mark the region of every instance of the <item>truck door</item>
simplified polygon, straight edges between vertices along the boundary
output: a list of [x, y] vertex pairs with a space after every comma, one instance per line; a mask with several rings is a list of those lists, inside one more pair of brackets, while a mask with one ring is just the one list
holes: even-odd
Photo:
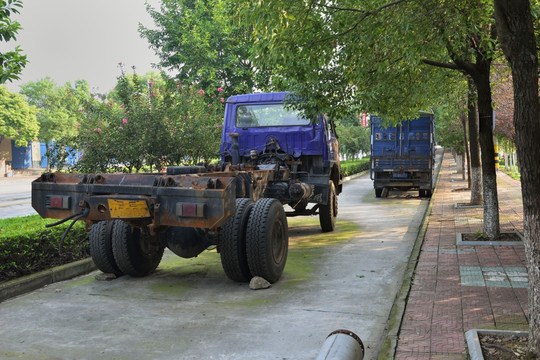
[[327, 130], [326, 135], [328, 143], [328, 159], [339, 163], [339, 151], [338, 136], [336, 130], [335, 122], [331, 119], [327, 119], [324, 115], [323, 120]]
[[408, 146], [407, 152], [410, 159], [410, 167], [416, 169], [429, 168], [428, 160], [431, 154], [431, 116], [422, 116], [409, 122], [408, 137], [407, 147]]
[[389, 127], [383, 128], [378, 121], [373, 123], [372, 132], [372, 154], [379, 158], [383, 158], [389, 161], [394, 158], [398, 157], [400, 154], [400, 149], [401, 137], [399, 136], [400, 132], [400, 127]]

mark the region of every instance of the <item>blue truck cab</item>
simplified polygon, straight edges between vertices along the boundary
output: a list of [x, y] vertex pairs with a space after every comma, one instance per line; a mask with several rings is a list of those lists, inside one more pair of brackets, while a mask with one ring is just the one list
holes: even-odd
[[373, 181], [376, 198], [387, 194], [390, 189], [395, 188], [401, 190], [418, 189], [420, 197], [430, 197], [433, 189], [433, 171], [435, 148], [434, 116], [430, 113], [421, 113], [418, 118], [404, 121], [394, 127], [386, 127], [380, 117], [371, 116], [371, 161], [370, 176]]
[[[287, 214], [289, 216], [320, 214], [322, 231], [333, 231], [337, 209], [337, 195], [342, 191], [342, 181], [340, 170], [338, 143], [334, 122], [322, 114], [311, 119], [302, 117], [298, 111], [288, 108], [285, 104], [290, 93], [280, 92], [231, 96], [226, 103], [221, 145], [222, 162], [243, 169], [280, 169], [282, 175], [278, 178], [271, 179], [265, 190], [264, 197], [278, 198], [283, 204], [289, 204], [294, 211]], [[315, 205], [308, 210], [307, 205], [311, 203]]]

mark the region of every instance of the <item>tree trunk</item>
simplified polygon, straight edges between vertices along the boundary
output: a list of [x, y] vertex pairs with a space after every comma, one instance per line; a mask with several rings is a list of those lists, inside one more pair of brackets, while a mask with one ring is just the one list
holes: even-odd
[[470, 75], [474, 80], [477, 89], [478, 99], [479, 123], [479, 140], [481, 149], [482, 179], [484, 208], [483, 217], [483, 233], [490, 239], [497, 238], [500, 234], [498, 200], [493, 137], [493, 117], [491, 91], [489, 75], [490, 75], [490, 61], [483, 58], [479, 58], [476, 64], [475, 69]]
[[464, 113], [462, 112], [460, 116], [460, 121], [462, 125], [464, 138], [464, 148], [466, 157], [467, 171], [468, 189], [471, 189], [471, 174], [470, 155], [467, 134], [467, 119]]
[[505, 169], [508, 173], [509, 165], [509, 150], [508, 152], [509, 147], [508, 142], [510, 141], [506, 141], [505, 144]]
[[475, 88], [472, 79], [468, 78], [468, 115], [469, 137], [470, 146], [471, 178], [471, 194], [470, 205], [480, 205], [483, 203], [482, 192], [482, 173], [480, 159], [480, 150], [478, 138], [478, 124], [476, 114]]
[[540, 133], [540, 110], [538, 80], [538, 56], [534, 29], [529, 0], [494, 0], [498, 36], [504, 53], [511, 65], [514, 91], [514, 121], [516, 145], [521, 179], [524, 214], [524, 227], [525, 245], [529, 282], [529, 349], [540, 357], [540, 167], [538, 163], [540, 156], [540, 143], [537, 138]]
[[464, 166], [463, 165], [463, 154], [457, 151], [455, 151], [456, 172], [457, 174], [461, 174], [462, 175], [462, 179], [464, 179], [464, 175], [463, 170]]
[[465, 159], [466, 155], [464, 151], [460, 156], [461, 158], [461, 166], [462, 180], [465, 180], [465, 175], [466, 171], [465, 166], [466, 164]]

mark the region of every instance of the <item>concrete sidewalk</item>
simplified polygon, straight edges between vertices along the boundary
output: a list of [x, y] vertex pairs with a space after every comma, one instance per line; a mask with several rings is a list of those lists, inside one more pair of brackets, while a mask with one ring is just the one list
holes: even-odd
[[[457, 244], [456, 235], [460, 233], [473, 233], [482, 229], [483, 208], [460, 207], [456, 208], [455, 204], [466, 203], [470, 200], [470, 191], [459, 191], [468, 185], [456, 171], [456, 165], [450, 153], [445, 153], [437, 188], [433, 195], [431, 212], [427, 220], [427, 226], [405, 307], [395, 351], [395, 359], [467, 359], [466, 331], [473, 329], [528, 330], [527, 313], [527, 275], [523, 245], [494, 245], [484, 244], [476, 246]], [[523, 232], [523, 216], [520, 183], [500, 171], [497, 173], [501, 232]]]

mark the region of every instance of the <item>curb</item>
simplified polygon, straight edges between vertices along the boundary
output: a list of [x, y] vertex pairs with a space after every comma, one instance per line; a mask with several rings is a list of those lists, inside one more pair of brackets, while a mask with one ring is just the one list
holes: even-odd
[[471, 329], [465, 333], [466, 340], [470, 358], [472, 360], [484, 360], [482, 349], [480, 344], [479, 335], [493, 335], [508, 336], [510, 335], [524, 337], [528, 336], [528, 331], [520, 331], [498, 330]]
[[369, 172], [369, 170], [365, 170], [360, 172], [343, 178], [344, 183], [345, 182], [348, 181], [353, 180], [355, 179], [363, 176]]
[[0, 302], [32, 291], [57, 282], [67, 280], [82, 275], [86, 274], [97, 269], [91, 258], [88, 258], [71, 263], [59, 266], [33, 274], [16, 279], [0, 284]]
[[[419, 256], [424, 240], [425, 233], [426, 233], [433, 204], [433, 195], [424, 214], [424, 219], [420, 227], [416, 241], [411, 252], [407, 266], [404, 275], [402, 285], [396, 296], [387, 321], [387, 328], [386, 332], [383, 336], [383, 341], [377, 359], [382, 360], [394, 359], [399, 332], [413, 279]], [[442, 151], [440, 163], [437, 165], [435, 188], [432, 195], [436, 192], [440, 177], [440, 172], [444, 155], [444, 150]]]
[[510, 233], [518, 235], [521, 241], [466, 241], [462, 240], [463, 238], [463, 233], [456, 233], [456, 245], [459, 246], [524, 246], [524, 239], [521, 233], [517, 231], [509, 232]]

